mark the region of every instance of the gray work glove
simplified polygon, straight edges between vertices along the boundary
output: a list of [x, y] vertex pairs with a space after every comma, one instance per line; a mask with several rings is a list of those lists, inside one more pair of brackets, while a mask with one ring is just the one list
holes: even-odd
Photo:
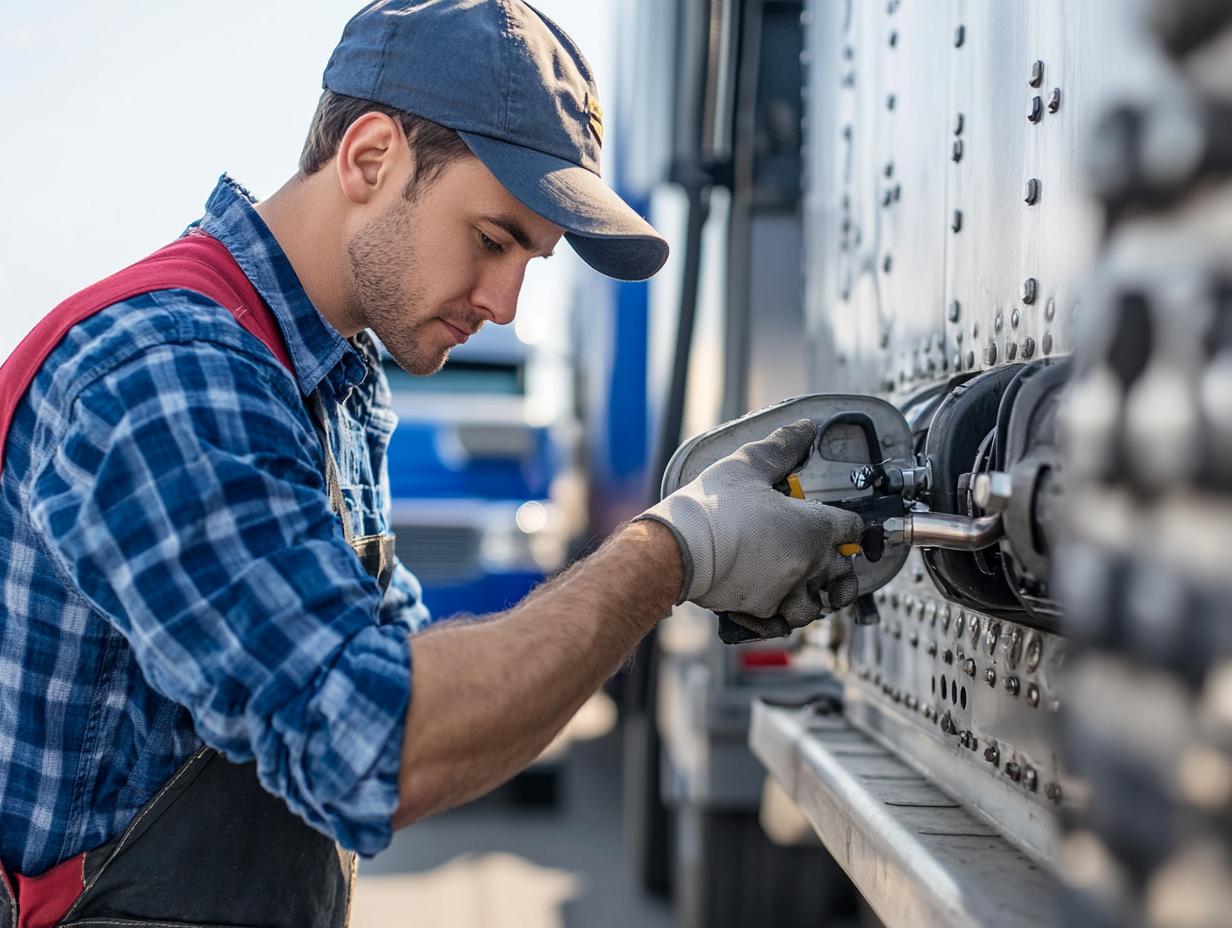
[[638, 517], [657, 521], [670, 528], [678, 541], [684, 565], [684, 584], [677, 603], [689, 600], [713, 611], [730, 613], [731, 618], [760, 638], [781, 637], [829, 612], [852, 604], [859, 592], [852, 562], [838, 553], [836, 546], [860, 541], [864, 525], [858, 515], [816, 501], [790, 498], [774, 488], [805, 460], [816, 437], [817, 424], [807, 419], [779, 429], [764, 440], [747, 444], [706, 469], [695, 479]]

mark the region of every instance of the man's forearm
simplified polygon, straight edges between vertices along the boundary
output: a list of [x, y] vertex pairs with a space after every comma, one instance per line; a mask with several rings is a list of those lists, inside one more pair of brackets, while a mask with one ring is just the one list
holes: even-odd
[[671, 605], [683, 585], [680, 550], [669, 529], [654, 522], [639, 522], [625, 528], [591, 557], [579, 563], [508, 612], [484, 623], [444, 625], [412, 638], [413, 690], [407, 717], [395, 828], [482, 795], [532, 762], [581, 705]]

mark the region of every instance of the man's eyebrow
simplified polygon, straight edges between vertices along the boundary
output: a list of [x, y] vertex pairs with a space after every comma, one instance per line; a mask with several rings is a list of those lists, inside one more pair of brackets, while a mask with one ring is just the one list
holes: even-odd
[[553, 257], [553, 252], [537, 247], [523, 226], [514, 218], [502, 216], [483, 216], [484, 220], [504, 230], [526, 251], [539, 254], [546, 258]]

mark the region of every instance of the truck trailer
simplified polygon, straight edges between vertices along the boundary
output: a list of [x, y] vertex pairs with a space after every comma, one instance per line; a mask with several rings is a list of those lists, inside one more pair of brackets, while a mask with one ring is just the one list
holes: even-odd
[[[1232, 924], [1232, 618], [1227, 603], [1232, 574], [1232, 294], [1228, 269], [1232, 227], [1232, 5], [1212, 0], [1042, 0], [1030, 4], [953, 0], [646, 0], [628, 17], [618, 113], [665, 115], [620, 169], [655, 219], [686, 242], [673, 273], [651, 288], [651, 372], [661, 471], [679, 441], [791, 396], [793, 413], [824, 410], [829, 418], [816, 454], [850, 473], [850, 486], [821, 494], [867, 512], [859, 603], [785, 641], [772, 658], [751, 657], [769, 646], [720, 644], [715, 618], [682, 607], [640, 655], [630, 714], [658, 724], [629, 727], [635, 849], [648, 884], [666, 886], [673, 861], [683, 924], [828, 924], [848, 917], [845, 880], [886, 926], [1211, 926]], [[786, 795], [819, 848], [741, 880], [731, 862], [758, 860], [763, 836], [717, 827], [726, 815], [759, 816]], [[743, 435], [770, 431], [778, 411], [742, 419]]]

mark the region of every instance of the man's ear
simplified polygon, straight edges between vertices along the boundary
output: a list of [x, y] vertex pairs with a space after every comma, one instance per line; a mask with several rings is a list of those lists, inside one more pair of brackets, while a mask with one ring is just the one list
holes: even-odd
[[343, 193], [350, 201], [357, 204], [368, 203], [384, 188], [391, 184], [405, 185], [409, 168], [406, 138], [399, 124], [384, 113], [369, 112], [355, 120], [348, 128], [340, 141], [336, 161], [340, 185]]

